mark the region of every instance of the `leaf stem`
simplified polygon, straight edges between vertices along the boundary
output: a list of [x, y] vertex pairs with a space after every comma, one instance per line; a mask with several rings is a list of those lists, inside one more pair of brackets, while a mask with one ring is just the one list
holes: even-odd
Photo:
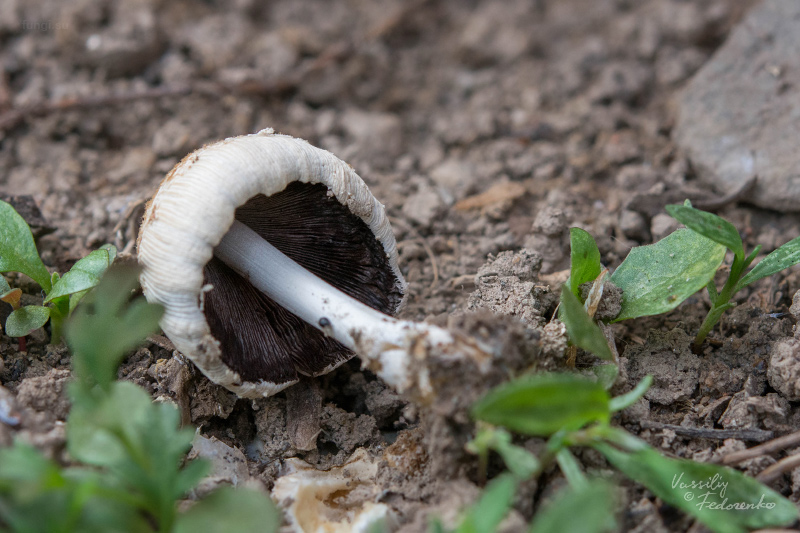
[[729, 301], [735, 292], [736, 287], [743, 274], [748, 262], [746, 259], [741, 259], [734, 254], [734, 258], [730, 273], [726, 282], [722, 289], [716, 296], [701, 326], [693, 343], [693, 350], [698, 351], [708, 335], [717, 323], [724, 311], [736, 305]]

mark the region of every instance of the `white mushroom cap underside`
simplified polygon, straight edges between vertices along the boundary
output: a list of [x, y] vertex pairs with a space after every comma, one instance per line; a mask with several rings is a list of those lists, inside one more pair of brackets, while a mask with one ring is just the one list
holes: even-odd
[[140, 280], [147, 299], [165, 306], [160, 325], [179, 351], [187, 356], [212, 380], [244, 397], [259, 397], [274, 394], [291, 384], [257, 383], [245, 382], [221, 361], [219, 344], [212, 336], [202, 310], [203, 269], [212, 257], [214, 249], [233, 222], [235, 209], [260, 193], [269, 196], [281, 191], [292, 182], [323, 183], [337, 200], [366, 223], [385, 250], [401, 293], [405, 294], [406, 285], [397, 265], [396, 243], [383, 205], [375, 199], [364, 182], [349, 165], [329, 152], [312, 146], [304, 140], [274, 133], [269, 129], [252, 135], [230, 138], [202, 148], [185, 157], [166, 177], [146, 209], [138, 244], [138, 259], [143, 268]]

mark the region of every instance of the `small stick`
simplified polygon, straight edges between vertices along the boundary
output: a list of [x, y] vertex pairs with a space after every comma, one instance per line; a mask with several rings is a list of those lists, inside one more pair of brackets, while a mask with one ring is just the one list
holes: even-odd
[[696, 438], [702, 438], [719, 440], [723, 440], [731, 438], [745, 441], [758, 442], [763, 442], [772, 439], [775, 432], [755, 429], [731, 429], [693, 428], [676, 425], [659, 423], [654, 421], [643, 420], [639, 422], [641, 427], [646, 429], [667, 430], [673, 431], [678, 435]]
[[730, 453], [724, 456], [720, 459], [720, 463], [727, 465], [737, 464], [747, 460], [756, 458], [789, 448], [800, 444], [800, 430], [791, 434], [785, 435], [745, 450]]
[[756, 479], [766, 484], [776, 480], [784, 474], [793, 470], [800, 465], [800, 454], [788, 456], [767, 468], [756, 476]]
[[5, 71], [1, 69], [0, 74], [0, 111], [4, 111], [11, 107], [11, 93], [8, 82], [8, 77]]
[[56, 112], [80, 109], [90, 109], [112, 105], [118, 105], [139, 100], [165, 97], [186, 95], [193, 91], [189, 85], [177, 85], [152, 88], [130, 92], [80, 97], [69, 97], [54, 101], [39, 102], [10, 110], [0, 115], [0, 131], [11, 129], [27, 119], [43, 116]]

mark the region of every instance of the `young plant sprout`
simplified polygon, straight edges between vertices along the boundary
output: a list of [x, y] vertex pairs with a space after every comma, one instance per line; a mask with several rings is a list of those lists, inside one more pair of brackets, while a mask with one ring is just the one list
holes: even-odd
[[256, 134], [224, 140], [187, 156], [167, 176], [147, 208], [138, 243], [142, 287], [148, 299], [165, 306], [161, 327], [178, 349], [188, 357], [211, 379], [245, 397], [269, 396], [298, 381], [301, 375], [315, 376], [326, 373], [356, 354], [389, 385], [418, 399], [429, 398], [434, 389], [426, 361], [427, 357], [471, 357], [480, 362], [489, 359], [475, 342], [429, 324], [400, 321], [392, 317], [403, 304], [406, 285], [398, 268], [395, 242], [384, 209], [349, 165], [323, 150], [310, 146], [307, 142], [265, 130]]

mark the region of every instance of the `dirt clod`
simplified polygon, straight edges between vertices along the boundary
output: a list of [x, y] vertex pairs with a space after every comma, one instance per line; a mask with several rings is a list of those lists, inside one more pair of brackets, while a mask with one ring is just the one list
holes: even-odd
[[626, 351], [628, 373], [632, 383], [636, 383], [647, 375], [653, 375], [654, 379], [652, 386], [644, 396], [652, 402], [668, 406], [676, 402], [689, 399], [697, 387], [699, 382], [701, 359], [689, 349], [692, 339], [683, 331], [677, 328], [672, 331], [665, 333], [653, 331], [648, 336], [647, 343], [642, 346], [634, 346]]
[[43, 376], [26, 378], [21, 383], [17, 392], [17, 400], [21, 406], [27, 408], [50, 415], [56, 420], [65, 420], [69, 411], [70, 403], [66, 393], [66, 387], [71, 376], [71, 371], [53, 369]]
[[773, 352], [769, 364], [768, 377], [770, 385], [787, 399], [791, 401], [795, 401], [800, 400], [800, 340], [795, 338], [780, 340], [773, 345]]

